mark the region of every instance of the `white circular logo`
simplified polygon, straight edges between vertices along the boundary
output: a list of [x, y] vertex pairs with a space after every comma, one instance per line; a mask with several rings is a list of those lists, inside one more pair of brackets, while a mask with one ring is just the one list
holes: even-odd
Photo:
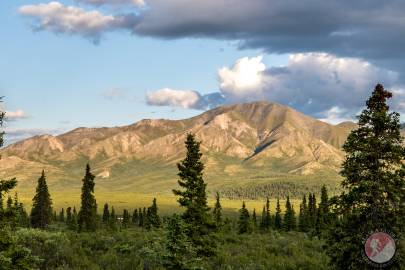
[[378, 264], [385, 264], [391, 261], [394, 256], [396, 251], [396, 247], [394, 239], [388, 234], [384, 232], [375, 232], [368, 237], [364, 245], [365, 253], [368, 259], [372, 262]]

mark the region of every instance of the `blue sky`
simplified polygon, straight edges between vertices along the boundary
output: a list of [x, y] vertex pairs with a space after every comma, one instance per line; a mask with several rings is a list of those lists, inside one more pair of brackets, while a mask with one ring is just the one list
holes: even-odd
[[[354, 118], [375, 83], [381, 82], [395, 90], [398, 97], [392, 106], [401, 112], [403, 106], [402, 67], [389, 56], [379, 56], [387, 50], [379, 47], [364, 48], [365, 53], [351, 53], [362, 44], [345, 44], [353, 49], [348, 51], [338, 47], [322, 45], [319, 35], [346, 37], [354, 34], [338, 25], [325, 30], [314, 20], [313, 30], [312, 45], [287, 27], [301, 26], [312, 21], [308, 17], [298, 18], [284, 14], [284, 8], [265, 17], [274, 22], [265, 30], [259, 31], [261, 24], [254, 24], [255, 19], [260, 19], [258, 12], [272, 5], [272, 1], [253, 0], [248, 4], [235, 0], [197, 2], [181, 0], [166, 1], [150, 0], [138, 5], [133, 4], [134, 0], [122, 0], [120, 5], [112, 0], [88, 0], [51, 2], [34, 0], [14, 1], [0, 1], [0, 33], [3, 39], [0, 43], [0, 95], [5, 96], [5, 108], [9, 115], [6, 130], [9, 134], [9, 142], [40, 133], [58, 133], [81, 126], [110, 126], [130, 124], [144, 118], [184, 118], [198, 114], [214, 105], [267, 99], [282, 103], [320, 119], [334, 123]], [[215, 93], [216, 102], [208, 101], [206, 94]], [[276, 21], [281, 18], [286, 23], [276, 28]], [[215, 13], [229, 12], [220, 19]], [[201, 11], [190, 17], [190, 8], [192, 12]], [[95, 28], [94, 23], [106, 22]], [[292, 45], [288, 42], [293, 39], [298, 41]], [[97, 12], [100, 16], [93, 16], [91, 12]], [[374, 31], [371, 25], [366, 31]], [[75, 16], [82, 20], [78, 24]], [[307, 12], [303, 6], [302, 14]]]

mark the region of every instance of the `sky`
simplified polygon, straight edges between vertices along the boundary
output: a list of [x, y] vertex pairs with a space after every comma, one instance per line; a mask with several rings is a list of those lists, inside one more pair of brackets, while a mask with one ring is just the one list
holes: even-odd
[[314, 117], [333, 124], [355, 119], [376, 84], [381, 83], [395, 94], [390, 107], [401, 113], [405, 112], [405, 49], [405, 36], [404, 1], [348, 0], [310, 0], [303, 2], [288, 0], [209, 0], [201, 1], [179, 0], [68, 0], [52, 1], [28, 0], [0, 1], [0, 96], [4, 96], [3, 108], [6, 112], [6, 142], [10, 143], [38, 134], [59, 134], [78, 127], [118, 126], [131, 124], [145, 118], [159, 118], [180, 119], [193, 116], [220, 105], [265, 100], [281, 103]]

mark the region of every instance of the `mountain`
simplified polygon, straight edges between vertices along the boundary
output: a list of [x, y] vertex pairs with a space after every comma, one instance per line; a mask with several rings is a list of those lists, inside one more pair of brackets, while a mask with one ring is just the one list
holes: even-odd
[[249, 188], [253, 185], [261, 185], [286, 182], [290, 183], [314, 185], [327, 182], [336, 183], [339, 179], [338, 172], [344, 156], [341, 147], [349, 133], [356, 127], [355, 123], [349, 122], [333, 125], [320, 121], [280, 104], [267, 102], [254, 102], [219, 107], [192, 118], [181, 120], [145, 119], [129, 126], [106, 128], [79, 128], [58, 136], [45, 135], [33, 137], [13, 144], [1, 150], [1, 167], [0, 178], [16, 176], [22, 184], [20, 189], [32, 189], [41, 170], [46, 169], [51, 188], [63, 191], [80, 188], [85, 164], [89, 161], [97, 177], [98, 187], [103, 190], [170, 193], [176, 184], [176, 163], [185, 156], [184, 141], [187, 133], [195, 133], [198, 139], [202, 141], [201, 147], [206, 165], [205, 174], [210, 189], [228, 190], [237, 187]]

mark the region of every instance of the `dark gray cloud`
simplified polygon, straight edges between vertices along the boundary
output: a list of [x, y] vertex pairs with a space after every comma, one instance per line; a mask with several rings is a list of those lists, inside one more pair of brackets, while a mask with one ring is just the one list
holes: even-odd
[[289, 53], [321, 51], [341, 56], [359, 57], [370, 60], [376, 63], [381, 62], [391, 68], [402, 69], [405, 43], [405, 1], [399, 0], [382, 1], [376, 0], [334, 0], [330, 1], [314, 0], [303, 1], [283, 0], [211, 0], [199, 1], [177, 0], [166, 1], [160, 0], [150, 0], [145, 3], [151, 7], [139, 15], [139, 23], [134, 26], [133, 32], [137, 34], [169, 39], [187, 37], [204, 37], [217, 39], [240, 40], [239, 48], [257, 48], [262, 49], [269, 53]]

